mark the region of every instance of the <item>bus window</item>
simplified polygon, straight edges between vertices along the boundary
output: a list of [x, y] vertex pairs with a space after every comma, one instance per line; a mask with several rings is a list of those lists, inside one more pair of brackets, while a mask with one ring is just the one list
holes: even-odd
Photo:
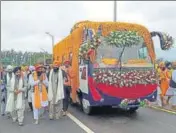
[[79, 65], [83, 65], [83, 59], [81, 58], [79, 58]]
[[148, 52], [146, 47], [144, 46], [145, 47], [141, 47], [138, 51], [139, 59], [146, 59], [148, 55]]

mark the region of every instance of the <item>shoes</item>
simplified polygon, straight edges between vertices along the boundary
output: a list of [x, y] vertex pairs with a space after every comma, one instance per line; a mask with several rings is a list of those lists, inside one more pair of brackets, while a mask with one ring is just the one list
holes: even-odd
[[63, 111], [62, 114], [64, 116], [68, 115], [67, 114], [67, 111]]
[[17, 119], [13, 119], [13, 123], [16, 123], [17, 121]]
[[61, 117], [62, 116], [58, 115], [54, 118], [57, 120], [61, 118]]
[[7, 114], [7, 119], [10, 119], [11, 117], [11, 115], [9, 114]]
[[39, 124], [39, 120], [35, 120], [34, 124], [37, 125]]
[[49, 116], [49, 119], [52, 120], [55, 118], [53, 116]]
[[23, 123], [19, 123], [19, 126], [23, 126]]

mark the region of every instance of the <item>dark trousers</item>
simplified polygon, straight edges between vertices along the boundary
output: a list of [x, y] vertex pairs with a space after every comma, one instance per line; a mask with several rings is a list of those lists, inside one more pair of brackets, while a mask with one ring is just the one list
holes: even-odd
[[63, 111], [67, 111], [68, 109], [70, 96], [71, 86], [64, 86], [64, 90], [65, 98], [63, 100]]
[[33, 109], [32, 102], [28, 102], [29, 108], [30, 106], [31, 111], [33, 111]]

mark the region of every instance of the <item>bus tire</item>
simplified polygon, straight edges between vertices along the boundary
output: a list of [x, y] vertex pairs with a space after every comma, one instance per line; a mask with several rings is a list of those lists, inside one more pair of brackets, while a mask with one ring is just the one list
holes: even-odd
[[92, 114], [93, 107], [85, 105], [84, 100], [83, 102], [83, 97], [81, 100], [81, 106], [82, 110], [85, 114], [90, 115]]

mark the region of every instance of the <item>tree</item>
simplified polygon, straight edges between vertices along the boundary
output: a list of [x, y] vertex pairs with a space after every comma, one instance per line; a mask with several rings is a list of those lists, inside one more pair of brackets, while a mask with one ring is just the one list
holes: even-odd
[[5, 65], [31, 65], [29, 64], [33, 65], [37, 62], [38, 58], [44, 58], [44, 53], [46, 58], [47, 59], [51, 59], [52, 57], [52, 55], [48, 53], [34, 52], [28, 52], [16, 51], [12, 49], [13, 50], [9, 50], [3, 51], [1, 53], [1, 57], [0, 61]]

